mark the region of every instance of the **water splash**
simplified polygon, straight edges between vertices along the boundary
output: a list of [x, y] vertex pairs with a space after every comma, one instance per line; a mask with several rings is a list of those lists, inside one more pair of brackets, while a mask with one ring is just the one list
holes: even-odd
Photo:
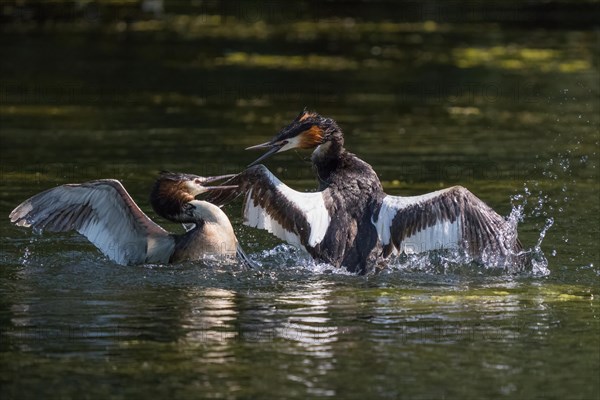
[[[477, 261], [463, 250], [455, 249], [444, 249], [444, 250], [413, 254], [408, 255], [404, 253], [386, 258], [383, 269], [376, 269], [377, 272], [386, 274], [398, 272], [423, 273], [437, 275], [446, 275], [451, 274], [465, 276], [548, 276], [547, 262], [541, 251], [527, 251], [507, 256], [501, 256], [491, 252], [484, 257], [482, 261]], [[272, 249], [263, 251], [255, 256], [255, 260], [259, 259], [264, 268], [296, 273], [314, 275], [326, 274], [345, 275], [356, 275], [343, 268], [336, 268], [329, 264], [318, 262], [302, 251], [286, 244], [281, 244]]]
[[[549, 229], [553, 226], [554, 222], [554, 218], [550, 217], [546, 219], [546, 223], [545, 225], [540, 232], [538, 240], [534, 248], [536, 250], [541, 252], [541, 245]], [[556, 249], [553, 249], [553, 253], [555, 256], [556, 252]]]
[[32, 253], [29, 247], [30, 246], [26, 246], [21, 257], [20, 256], [19, 263], [22, 265], [27, 265], [32, 255]]
[[535, 189], [530, 189], [529, 184], [525, 183], [523, 187], [523, 191], [512, 196], [511, 199], [512, 208], [507, 220], [516, 233], [517, 226], [526, 222], [530, 219], [535, 220], [543, 219], [544, 223], [543, 227], [535, 227], [539, 232], [535, 245], [531, 248], [524, 251], [522, 255], [528, 259], [528, 272], [535, 276], [545, 276], [550, 274], [548, 267], [548, 262], [542, 250], [541, 245], [549, 230], [554, 224], [554, 218], [548, 214], [553, 211], [554, 207], [552, 206], [550, 196], [540, 189], [538, 182], [534, 182], [530, 185]]
[[306, 272], [313, 274], [327, 274], [356, 275], [342, 268], [336, 268], [329, 264], [316, 261], [309, 255], [305, 252], [293, 246], [286, 244], [280, 244], [272, 249], [264, 250], [259, 253], [259, 256], [254, 258], [254, 260], [260, 262], [263, 267], [273, 266], [290, 271], [291, 270], [301, 273]]
[[[559, 132], [555, 133], [555, 139], [550, 148], [552, 152], [546, 160], [542, 154], [535, 157], [537, 161], [531, 174], [533, 178], [524, 183], [523, 190], [512, 198], [513, 208], [510, 218], [517, 218], [519, 223], [524, 222], [535, 225], [535, 231], [539, 232], [535, 245], [530, 250], [533, 256], [542, 255], [542, 246], [553, 226], [556, 230], [555, 237], [552, 237], [552, 245], [544, 246], [551, 257], [561, 257], [563, 251], [572, 254], [578, 243], [573, 235], [577, 234], [571, 229], [567, 229], [578, 217], [577, 207], [590, 203], [588, 198], [582, 199], [578, 198], [592, 179], [597, 179], [596, 168], [596, 162], [592, 156], [596, 156], [597, 152], [586, 152], [588, 146], [587, 139], [573, 131]], [[586, 252], [585, 247], [581, 247], [578, 256], [572, 256], [559, 262], [576, 263], [578, 258], [587, 266], [589, 256]], [[583, 119], [585, 115], [579, 114], [576, 119]], [[565, 141], [565, 133], [569, 135]], [[569, 249], [564, 248], [568, 245]]]
[[22, 255], [19, 258], [19, 263], [24, 266], [30, 265], [35, 262], [33, 261], [36, 259], [36, 255], [33, 251], [32, 246], [33, 248], [38, 240], [39, 239], [35, 236], [28, 239], [28, 244], [25, 245]]

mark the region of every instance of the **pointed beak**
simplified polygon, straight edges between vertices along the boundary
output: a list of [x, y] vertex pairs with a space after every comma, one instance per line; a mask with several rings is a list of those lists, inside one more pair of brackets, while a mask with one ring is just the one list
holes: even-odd
[[229, 190], [230, 190], [239, 188], [238, 187], [238, 185], [223, 185], [219, 186], [203, 186], [203, 188], [207, 191]]
[[226, 179], [229, 179], [237, 175], [235, 174], [226, 174], [228, 175], [213, 176], [209, 177], [205, 177], [202, 183], [204, 186], [204, 183], [210, 183]]
[[248, 165], [248, 167], [254, 166], [263, 160], [267, 158], [281, 150], [281, 148], [288, 142], [284, 140], [285, 141], [274, 142], [276, 143], [268, 142], [246, 148], [246, 150], [252, 150], [267, 149], [269, 150], [257, 159]]
[[211, 190], [226, 190], [235, 189], [239, 186], [237, 185], [229, 185], [211, 186], [207, 186], [206, 184], [215, 182], [220, 181], [226, 179], [230, 179], [236, 176], [236, 174], [230, 174], [226, 175], [222, 175], [218, 176], [207, 177], [203, 180], [201, 184], [204, 189], [208, 191]]

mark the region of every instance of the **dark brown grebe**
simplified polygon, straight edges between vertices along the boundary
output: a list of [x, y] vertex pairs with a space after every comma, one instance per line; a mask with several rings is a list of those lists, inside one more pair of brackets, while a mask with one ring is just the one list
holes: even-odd
[[[281, 239], [304, 249], [316, 259], [338, 267], [343, 266], [352, 272], [366, 273], [379, 261], [391, 254], [424, 252], [432, 250], [454, 248], [464, 250], [478, 260], [489, 254], [511, 257], [522, 249], [512, 226], [499, 215], [465, 188], [457, 186], [420, 196], [404, 197], [386, 195], [378, 177], [370, 165], [345, 149], [342, 131], [334, 120], [304, 110], [272, 140], [247, 149], [269, 149], [266, 153], [251, 164], [249, 168], [228, 182], [239, 186], [233, 191], [216, 193], [211, 201], [224, 204], [240, 193], [245, 193], [244, 212], [245, 225], [265, 229]], [[283, 184], [264, 166], [255, 164], [276, 153], [297, 148], [314, 150], [311, 158], [319, 183], [319, 192], [300, 193]]]
[[26, 200], [13, 210], [10, 215], [11, 222], [19, 226], [30, 227], [37, 231], [64, 232], [74, 230], [83, 235], [106, 256], [118, 264], [127, 265], [178, 262], [186, 260], [197, 260], [207, 255], [224, 256], [235, 256], [237, 251], [244, 262], [249, 263], [238, 243], [229, 219], [219, 207], [206, 201], [196, 200], [196, 196], [210, 190], [227, 190], [233, 187], [209, 186], [205, 185], [233, 176], [227, 175], [207, 178], [189, 174], [162, 172], [158, 178], [151, 192], [150, 201], [155, 212], [170, 221], [196, 225], [184, 234], [170, 234], [150, 219], [137, 205], [119, 181], [111, 179], [97, 180], [81, 184], [68, 184], [49, 189]]

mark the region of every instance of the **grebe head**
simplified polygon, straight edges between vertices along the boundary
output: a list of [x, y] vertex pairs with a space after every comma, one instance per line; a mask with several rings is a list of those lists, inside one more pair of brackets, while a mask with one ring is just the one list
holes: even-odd
[[246, 148], [246, 150], [263, 149], [269, 150], [248, 166], [255, 165], [273, 154], [297, 148], [306, 149], [312, 149], [322, 144], [329, 142], [336, 142], [343, 146], [343, 135], [341, 130], [337, 124], [333, 119], [321, 117], [318, 113], [309, 111], [305, 108], [290, 124], [285, 127], [272, 139], [268, 142]]
[[209, 186], [208, 184], [221, 180], [230, 178], [236, 175], [223, 175], [219, 176], [203, 177], [191, 174], [168, 172], [161, 172], [152, 189], [150, 197], [150, 202], [155, 212], [162, 217], [174, 221], [181, 221], [186, 218], [185, 213], [186, 204], [194, 200], [196, 196], [208, 191], [217, 190], [226, 190], [233, 189], [237, 186]]

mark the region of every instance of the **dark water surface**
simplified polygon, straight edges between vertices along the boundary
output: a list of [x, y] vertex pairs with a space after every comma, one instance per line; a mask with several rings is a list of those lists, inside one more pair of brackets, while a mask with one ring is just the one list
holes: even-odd
[[[20, 33], [7, 31], [1, 35], [0, 172], [0, 386], [3, 398], [230, 398], [281, 397], [513, 399], [598, 399], [600, 395], [600, 291], [598, 151], [599, 147], [598, 32], [526, 30], [488, 25], [361, 23], [351, 19], [296, 22], [285, 25], [183, 17], [167, 19], [158, 29], [152, 22], [140, 23], [129, 33], [88, 31]], [[243, 245], [262, 266], [259, 271], [243, 271], [239, 266], [196, 263], [167, 266], [122, 267], [109, 262], [78, 234], [38, 234], [9, 225], [8, 214], [21, 200], [55, 185], [101, 178], [119, 178], [144, 211], [173, 231], [181, 228], [155, 217], [146, 200], [155, 175], [161, 169], [207, 174], [228, 173], [242, 170], [257, 154], [242, 151], [245, 147], [265, 141], [306, 106], [336, 119], [345, 132], [347, 147], [373, 165], [389, 194], [418, 194], [457, 184], [464, 185], [502, 214], [520, 215], [519, 236], [528, 249], [540, 242], [548, 267], [517, 275], [425, 258], [397, 263], [378, 276], [356, 277], [315, 264], [263, 232], [241, 227], [239, 202], [227, 208]], [[292, 187], [307, 190], [315, 187], [306, 152], [290, 152], [271, 159], [266, 165]]]

